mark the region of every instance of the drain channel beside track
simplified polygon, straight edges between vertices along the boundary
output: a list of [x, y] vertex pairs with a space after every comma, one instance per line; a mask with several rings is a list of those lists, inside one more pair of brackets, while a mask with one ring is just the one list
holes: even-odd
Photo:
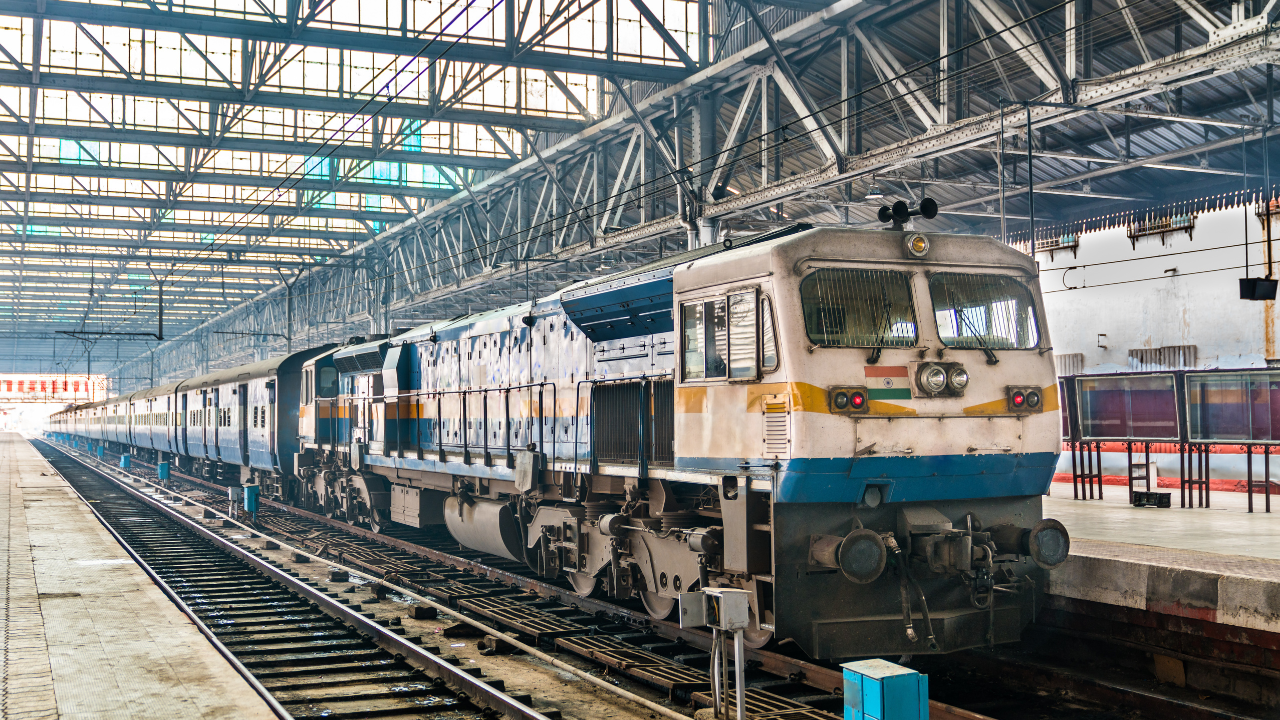
[[269, 694], [278, 715], [297, 718], [436, 718], [440, 720], [464, 720], [500, 717], [553, 720], [558, 712], [541, 713], [530, 707], [531, 698], [506, 695], [501, 679], [481, 679], [438, 656], [438, 648], [424, 648], [373, 622], [369, 617], [225, 539], [213, 535], [159, 501], [126, 487], [45, 443], [35, 445], [143, 567], [252, 679]]

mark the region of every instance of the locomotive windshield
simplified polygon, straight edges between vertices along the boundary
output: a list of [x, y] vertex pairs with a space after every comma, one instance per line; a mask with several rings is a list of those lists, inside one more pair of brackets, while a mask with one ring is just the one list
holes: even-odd
[[800, 286], [801, 301], [807, 334], [811, 342], [818, 346], [835, 347], [908, 347], [916, 345], [917, 327], [908, 273], [900, 271], [863, 269], [820, 269], [804, 278]]
[[1025, 349], [1037, 347], [1039, 341], [1034, 302], [1030, 291], [1013, 277], [993, 274], [937, 273], [931, 277], [929, 283], [939, 335], [945, 346], [966, 349]]

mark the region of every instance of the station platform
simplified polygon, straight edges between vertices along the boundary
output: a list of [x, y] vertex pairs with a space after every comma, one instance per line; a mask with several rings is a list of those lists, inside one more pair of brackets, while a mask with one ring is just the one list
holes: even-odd
[[85, 504], [21, 435], [0, 432], [0, 560], [3, 564], [3, 580], [0, 584], [0, 718], [15, 720], [58, 718], [64, 720], [274, 718], [272, 711], [101, 525]]
[[[1219, 634], [1233, 642], [1267, 649], [1267, 665], [1280, 668], [1280, 502], [1272, 497], [1273, 513], [1262, 513], [1262, 498], [1255, 496], [1255, 513], [1247, 513], [1246, 496], [1240, 493], [1214, 493], [1212, 508], [1180, 508], [1176, 489], [1172, 508], [1136, 508], [1128, 505], [1126, 488], [1107, 488], [1104, 500], [1072, 500], [1070, 486], [1054, 484], [1051, 495], [1044, 498], [1044, 514], [1063, 522], [1071, 536], [1071, 551], [1068, 561], [1051, 572], [1047, 590], [1051, 607], [1068, 608], [1076, 601], [1149, 614], [1142, 620], [1130, 613], [1125, 622], [1147, 623], [1153, 615], [1183, 619], [1177, 631], [1212, 635]], [[1237, 631], [1209, 630], [1210, 625]]]

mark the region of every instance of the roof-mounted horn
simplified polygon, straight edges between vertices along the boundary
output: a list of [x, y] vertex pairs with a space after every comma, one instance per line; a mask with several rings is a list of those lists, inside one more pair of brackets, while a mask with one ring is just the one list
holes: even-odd
[[900, 200], [896, 202], [891, 206], [883, 206], [879, 208], [878, 215], [879, 220], [886, 223], [893, 222], [892, 230], [902, 230], [904, 225], [914, 216], [919, 216], [925, 219], [933, 219], [938, 214], [938, 206], [936, 201], [931, 198], [924, 197], [917, 208], [913, 209], [904, 201]]

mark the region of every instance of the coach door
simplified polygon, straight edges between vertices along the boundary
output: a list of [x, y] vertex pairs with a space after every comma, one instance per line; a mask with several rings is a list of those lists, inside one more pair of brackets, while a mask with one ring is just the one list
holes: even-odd
[[210, 394], [208, 390], [201, 390], [201, 406], [199, 411], [201, 420], [200, 438], [201, 444], [201, 457], [213, 459], [214, 455], [211, 451], [211, 444], [213, 436], [212, 424], [213, 414], [211, 407], [212, 404]]
[[249, 392], [247, 384], [240, 384], [237, 393], [239, 400], [237, 404], [238, 421], [237, 425], [242, 466], [248, 467], [249, 463], [248, 420], [248, 400]]
[[275, 379], [266, 383], [268, 399], [267, 414], [267, 423], [268, 452], [272, 459], [272, 465], [279, 468], [279, 455], [276, 436], [277, 428], [276, 419], [277, 415], [276, 400], [277, 396]]

